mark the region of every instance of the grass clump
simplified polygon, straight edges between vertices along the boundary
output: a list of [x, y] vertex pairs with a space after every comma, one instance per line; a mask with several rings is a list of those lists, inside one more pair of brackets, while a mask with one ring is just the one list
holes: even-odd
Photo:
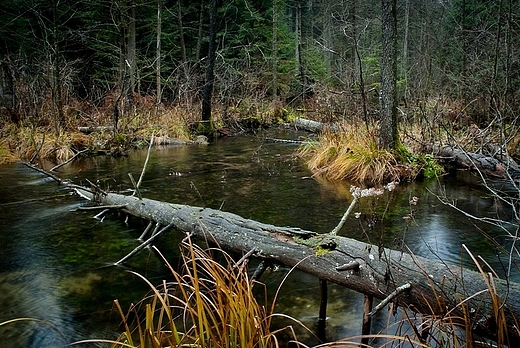
[[322, 176], [330, 180], [349, 180], [370, 185], [379, 185], [385, 182], [397, 181], [409, 175], [403, 166], [399, 165], [396, 156], [388, 151], [379, 149], [375, 129], [367, 130], [361, 127], [343, 126], [340, 132], [326, 132], [321, 135], [318, 141], [306, 144], [299, 149], [299, 155], [308, 159], [307, 163], [310, 170], [317, 175]]
[[443, 169], [431, 154], [412, 154], [401, 142], [395, 151], [391, 152], [378, 147], [378, 129], [374, 126], [368, 129], [361, 125], [342, 125], [340, 131], [331, 131], [322, 133], [317, 141], [306, 143], [298, 150], [298, 154], [307, 160], [308, 168], [317, 176], [321, 176], [329, 180], [348, 180], [370, 186], [380, 186], [385, 182], [412, 181], [421, 173], [426, 177], [434, 177], [443, 173]]
[[248, 347], [278, 347], [277, 331], [271, 332], [271, 321], [273, 317], [273, 306], [269, 309], [259, 303], [253, 294], [253, 287], [256, 283], [249, 279], [246, 267], [233, 261], [231, 257], [220, 249], [212, 251], [224, 262], [217, 262], [213, 254], [189, 242], [182, 245], [182, 271], [178, 272], [167, 264], [174, 278], [174, 282], [165, 282], [157, 287], [144, 278], [140, 276], [151, 288], [151, 295], [142, 300], [138, 305], [132, 306], [126, 315], [116, 300], [115, 305], [122, 317], [125, 330], [112, 345], [112, 347]]

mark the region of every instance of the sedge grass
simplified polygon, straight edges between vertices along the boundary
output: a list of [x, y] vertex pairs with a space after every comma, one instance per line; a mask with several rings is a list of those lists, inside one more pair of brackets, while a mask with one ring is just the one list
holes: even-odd
[[307, 164], [310, 170], [316, 175], [324, 177], [330, 180], [348, 180], [369, 185], [379, 185], [386, 181], [398, 181], [409, 175], [393, 154], [385, 150], [379, 149], [375, 129], [367, 130], [362, 127], [343, 126], [341, 132], [326, 132], [321, 135], [318, 141], [306, 144], [299, 149], [299, 155], [307, 159]]
[[[182, 262], [182, 270], [178, 272], [171, 267], [157, 249], [156, 250], [166, 263], [174, 279], [174, 282], [165, 282], [156, 287], [145, 278], [137, 274], [151, 288], [151, 294], [136, 305], [131, 307], [126, 315], [119, 304], [115, 301], [115, 307], [123, 319], [124, 331], [111, 347], [202, 347], [278, 347], [276, 334], [281, 331], [271, 331], [272, 309], [260, 304], [253, 294], [253, 287], [256, 283], [250, 280], [246, 268], [234, 262], [232, 258], [220, 249], [214, 249], [211, 253], [189, 242], [183, 243]], [[216, 258], [222, 260], [217, 263]]]

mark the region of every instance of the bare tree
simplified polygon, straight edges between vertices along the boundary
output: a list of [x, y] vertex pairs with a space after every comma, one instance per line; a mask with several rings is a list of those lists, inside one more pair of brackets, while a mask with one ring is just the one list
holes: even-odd
[[161, 104], [162, 100], [161, 72], [161, 47], [162, 25], [162, 0], [157, 0], [157, 21], [156, 44], [156, 103], [157, 105]]
[[216, 49], [216, 38], [217, 26], [216, 22], [217, 8], [217, 0], [211, 0], [210, 5], [210, 18], [209, 41], [206, 70], [206, 79], [203, 91], [202, 110], [202, 118], [199, 124], [198, 132], [202, 134], [211, 134], [213, 130], [211, 125], [212, 99], [214, 80], [214, 69]]
[[277, 88], [278, 83], [277, 78], [278, 50], [278, 32], [277, 34], [278, 18], [277, 14], [278, 12], [278, 4], [277, 0], [273, 0], [272, 7], [272, 59], [272, 96], [275, 101], [278, 97]]
[[397, 99], [396, 95], [397, 59], [397, 39], [396, 0], [382, 0], [382, 26], [381, 69], [381, 91], [380, 95], [381, 109], [381, 116], [379, 134], [380, 147], [384, 149], [391, 150], [395, 149], [398, 141], [397, 124]]

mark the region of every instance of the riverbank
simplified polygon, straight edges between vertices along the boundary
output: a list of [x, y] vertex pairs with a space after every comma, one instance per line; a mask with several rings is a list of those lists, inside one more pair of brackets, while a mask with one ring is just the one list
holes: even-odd
[[[476, 126], [442, 122], [442, 128], [435, 129], [431, 124], [425, 125], [415, 121], [400, 123], [400, 142], [397, 150], [390, 152], [378, 148], [378, 120], [367, 122], [354, 118], [349, 120], [340, 119], [331, 121], [325, 114], [319, 115], [304, 108], [298, 109], [285, 108], [280, 104], [271, 104], [231, 108], [215, 107], [210, 141], [217, 138], [257, 132], [261, 128], [280, 126], [301, 129], [301, 125], [293, 121], [308, 117], [313, 118], [309, 122], [325, 126], [316, 130], [308, 130], [309, 137], [294, 153], [305, 160], [313, 174], [329, 180], [349, 180], [369, 186], [379, 186], [390, 181], [411, 181], [424, 177], [428, 178], [441, 175], [454, 166], [477, 170], [504, 179], [507, 174], [516, 180], [517, 173], [507, 173], [504, 169], [515, 161], [504, 153], [516, 154], [515, 137], [509, 137], [509, 142], [497, 143], [501, 130], [490, 126], [481, 130]], [[38, 125], [4, 120], [0, 131], [0, 163], [24, 161], [46, 160], [56, 164], [64, 163], [79, 154], [92, 155], [126, 156], [132, 151], [148, 147], [150, 140], [154, 136], [154, 145], [184, 145], [205, 143], [205, 138], [198, 138], [199, 121], [199, 110], [194, 108], [166, 107], [156, 108], [149, 106], [139, 108], [119, 119], [117, 126], [111, 125], [111, 119], [106, 112], [87, 117], [78, 112], [77, 117], [70, 117], [63, 128], [58, 132], [49, 124], [40, 121]], [[478, 161], [465, 159], [465, 152], [479, 153]], [[484, 157], [487, 162], [479, 167], [477, 162]], [[498, 160], [493, 158], [498, 152], [500, 156]], [[444, 148], [438, 144], [448, 144]], [[454, 161], [457, 156], [463, 158]]]

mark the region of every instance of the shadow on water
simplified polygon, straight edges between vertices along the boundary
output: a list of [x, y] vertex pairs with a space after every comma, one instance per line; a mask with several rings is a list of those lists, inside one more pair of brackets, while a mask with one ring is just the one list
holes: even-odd
[[[39, 318], [47, 323], [17, 323], [0, 327], [0, 339], [3, 347], [57, 347], [77, 340], [90, 338], [111, 339], [119, 332], [120, 317], [112, 310], [113, 300], [118, 299], [124, 309], [142, 299], [149, 290], [143, 282], [121, 268], [107, 266], [132, 250], [137, 244], [136, 239], [145, 227], [142, 222], [131, 218], [126, 224], [123, 217], [108, 213], [102, 221], [93, 218], [95, 212], [75, 210], [87, 203], [50, 180], [20, 164], [0, 166], [0, 223], [2, 227], [0, 237], [0, 321], [23, 317]], [[319, 232], [329, 232], [334, 228], [351, 200], [348, 183], [332, 183], [315, 180], [293, 153], [296, 148], [292, 145], [262, 142], [260, 137], [246, 136], [219, 140], [208, 146], [170, 147], [153, 150], [142, 186], [143, 196], [159, 200], [214, 208], [236, 213], [245, 217], [276, 225], [295, 226]], [[465, 242], [473, 252], [483, 256], [500, 274], [504, 273], [497, 246], [482, 236], [487, 234], [501, 243], [505, 242], [504, 230], [471, 221], [465, 216], [440, 202], [434, 193], [447, 192], [449, 200], [456, 202], [459, 208], [477, 216], [506, 216], [509, 212], [477, 185], [472, 184], [461, 176], [399, 185], [398, 189], [377, 199], [364, 198], [356, 208], [359, 218], [351, 216], [339, 234], [393, 248], [409, 248], [416, 254], [474, 268], [467, 257], [461, 258], [461, 244]], [[147, 151], [141, 151], [124, 158], [84, 158], [59, 169], [58, 176], [82, 184], [88, 179], [107, 189], [124, 191], [131, 188], [128, 172], [138, 179]], [[316, 328], [319, 303], [319, 280], [294, 270], [282, 287], [276, 310], [293, 316], [312, 328]], [[327, 328], [326, 335], [329, 340], [360, 334], [363, 295], [330, 284]], [[157, 284], [167, 276], [163, 265], [151, 251], [145, 250], [131, 260], [130, 266]], [[176, 264], [180, 234], [171, 233], [157, 241], [158, 248]], [[278, 286], [288, 270], [281, 268], [269, 272], [262, 279], [272, 293]], [[386, 326], [387, 314], [382, 312], [376, 316], [373, 328], [376, 332]], [[419, 197], [418, 206], [411, 206], [409, 202], [413, 196]], [[416, 212], [413, 220], [405, 219], [413, 208]]]

